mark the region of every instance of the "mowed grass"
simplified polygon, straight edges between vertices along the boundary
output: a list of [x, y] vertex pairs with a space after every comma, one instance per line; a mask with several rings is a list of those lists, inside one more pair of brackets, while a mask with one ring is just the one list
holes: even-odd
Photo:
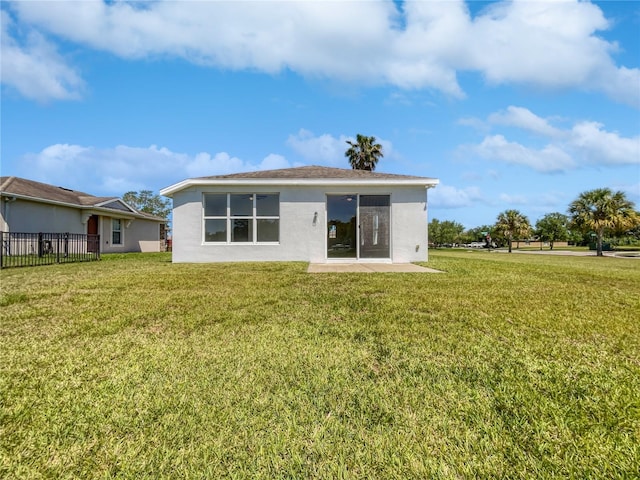
[[0, 478], [638, 478], [640, 471], [640, 261], [632, 259], [560, 257], [460, 251], [432, 252], [428, 266], [447, 272], [443, 274], [307, 274], [304, 263], [173, 265], [168, 254], [107, 256], [99, 262], [0, 271]]

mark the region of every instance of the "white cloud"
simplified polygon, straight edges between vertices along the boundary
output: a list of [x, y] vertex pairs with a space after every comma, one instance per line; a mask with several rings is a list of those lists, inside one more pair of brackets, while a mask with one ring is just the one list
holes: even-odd
[[[570, 129], [562, 129], [555, 127], [547, 120], [536, 115], [526, 108], [511, 106], [504, 111], [491, 114], [488, 118], [488, 123], [515, 127], [547, 138], [552, 142], [542, 148], [534, 148], [526, 146], [521, 143], [509, 141], [501, 134], [487, 135], [480, 144], [471, 147], [471, 151], [488, 160], [496, 160], [510, 164], [525, 165], [539, 172], [547, 173], [565, 171], [582, 166], [595, 165], [640, 165], [640, 135], [633, 137], [624, 137], [616, 132], [606, 131], [601, 123], [586, 121], [577, 122]], [[468, 151], [469, 147], [464, 147], [462, 151]]]
[[597, 6], [588, 3], [571, 1], [555, 2], [516, 2], [496, 2], [483, 14], [476, 18], [472, 28], [471, 36], [475, 43], [470, 44], [472, 62], [493, 82], [515, 81], [551, 87], [562, 86], [572, 86], [587, 79], [595, 71], [597, 66], [608, 61], [611, 45], [593, 35], [595, 31], [607, 29], [608, 24], [601, 11]]
[[541, 135], [551, 137], [559, 137], [563, 135], [562, 131], [550, 125], [548, 121], [536, 115], [529, 110], [525, 108], [513, 106], [509, 106], [505, 111], [494, 113], [489, 116], [490, 123], [517, 127]]
[[624, 66], [616, 67], [612, 62], [608, 62], [608, 64], [604, 64], [594, 79], [592, 90], [601, 91], [611, 98], [620, 103], [628, 104], [638, 108], [640, 105], [640, 94], [638, 86], [640, 83], [640, 69], [636, 68], [631, 69]]
[[329, 134], [323, 134], [319, 136], [315, 136], [312, 132], [301, 128], [297, 134], [289, 136], [286, 143], [291, 148], [299, 155], [307, 161], [321, 163], [333, 166], [345, 166], [347, 161], [344, 154], [347, 148], [346, 142], [350, 137], [342, 135], [337, 138]]
[[[213, 156], [206, 152], [200, 152], [191, 159], [185, 155], [180, 155], [187, 175], [187, 177], [195, 177], [234, 173], [235, 172], [244, 170], [246, 168], [244, 162], [238, 158], [230, 156], [227, 152], [220, 152], [213, 155]], [[177, 156], [175, 153], [170, 156]]]
[[202, 2], [56, 2], [16, 2], [10, 6], [22, 21], [57, 36], [126, 58], [141, 58], [161, 56], [179, 57], [198, 64], [231, 69], [246, 69], [270, 73], [291, 70], [301, 75], [371, 85], [389, 84], [404, 89], [435, 89], [457, 98], [465, 96], [457, 80], [458, 71], [478, 72], [491, 83], [514, 83], [545, 88], [576, 88], [600, 91], [619, 101], [638, 106], [640, 102], [637, 86], [640, 81], [640, 69], [616, 66], [611, 56], [618, 46], [599, 37], [597, 33], [610, 27], [599, 7], [588, 2], [576, 1], [550, 2], [498, 1], [472, 19], [464, 0], [446, 2], [405, 2], [401, 13], [392, 2]]
[[474, 149], [477, 154], [488, 160], [496, 160], [511, 164], [523, 165], [544, 173], [565, 171], [574, 168], [576, 164], [570, 155], [555, 145], [548, 145], [541, 149], [532, 149], [524, 146], [516, 142], [508, 142], [503, 135], [495, 135], [485, 137], [481, 144], [477, 145]]
[[[258, 166], [257, 170], [269, 170], [287, 168], [291, 167], [292, 165], [282, 155], [274, 154], [273, 153], [266, 156]], [[297, 166], [300, 164], [296, 163], [293, 166]]]
[[2, 83], [7, 86], [16, 90], [25, 97], [43, 102], [52, 99], [61, 100], [78, 99], [85, 83], [71, 66], [57, 53], [56, 48], [39, 33], [31, 30], [22, 44], [9, 34], [14, 28], [14, 22], [5, 10], [0, 10], [2, 56], [0, 54], [2, 77]]
[[461, 189], [448, 185], [440, 183], [435, 189], [429, 190], [429, 205], [438, 208], [458, 208], [471, 206], [475, 203], [484, 201], [479, 189], [476, 187], [469, 187]]
[[20, 164], [22, 171], [15, 173], [32, 179], [87, 192], [98, 195], [110, 195], [119, 196], [130, 190], [150, 189], [155, 191], [186, 178], [298, 166], [290, 164], [282, 155], [270, 154], [259, 162], [255, 163], [242, 160], [225, 152], [219, 152], [212, 155], [206, 152], [191, 155], [172, 151], [166, 148], [153, 145], [146, 147], [132, 147], [123, 145], [105, 149], [64, 144], [55, 144], [44, 149], [39, 153], [26, 156]]
[[571, 134], [570, 145], [582, 153], [589, 162], [597, 164], [620, 165], [631, 165], [635, 164], [640, 166], [640, 135], [630, 138], [621, 137], [618, 133], [612, 132], [608, 132], [602, 129], [603, 125], [596, 122], [581, 122], [572, 127]]
[[[348, 160], [345, 156], [345, 151], [348, 149], [347, 140], [355, 141], [354, 137], [342, 135], [338, 137], [328, 134], [324, 134], [317, 136], [312, 132], [301, 128], [297, 134], [289, 136], [286, 143], [291, 148], [299, 155], [307, 161], [337, 167], [348, 168]], [[381, 144], [384, 158], [392, 158], [394, 154], [392, 142], [376, 137], [376, 141]]]
[[40, 156], [51, 165], [51, 162], [58, 162], [61, 167], [64, 163], [85, 153], [90, 151], [90, 148], [84, 147], [78, 145], [60, 144], [55, 144], [43, 149]]
[[463, 117], [457, 120], [457, 125], [467, 126], [481, 132], [488, 132], [490, 128], [485, 121], [478, 118], [472, 117]]

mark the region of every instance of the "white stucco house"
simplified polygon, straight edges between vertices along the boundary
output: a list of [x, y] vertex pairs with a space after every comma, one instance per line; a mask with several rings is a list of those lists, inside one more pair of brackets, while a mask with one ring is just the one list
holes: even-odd
[[280, 261], [305, 261], [315, 263], [340, 262], [381, 262], [404, 263], [427, 260], [427, 192], [440, 181], [432, 178], [313, 166], [186, 179], [161, 190], [161, 194], [173, 199], [173, 262]]
[[11, 233], [62, 233], [100, 235], [99, 246], [92, 243], [87, 247], [100, 253], [147, 252], [158, 252], [164, 249], [167, 220], [138, 211], [117, 197], [98, 197], [82, 192], [13, 176], [0, 177], [0, 231]]

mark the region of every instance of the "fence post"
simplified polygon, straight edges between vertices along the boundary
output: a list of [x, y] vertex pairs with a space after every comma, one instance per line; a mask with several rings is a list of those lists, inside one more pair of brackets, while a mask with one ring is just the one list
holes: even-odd
[[0, 251], [0, 269], [2, 269], [4, 264], [4, 255], [5, 245], [4, 236], [4, 232], [0, 231], [0, 242], [1, 246]]

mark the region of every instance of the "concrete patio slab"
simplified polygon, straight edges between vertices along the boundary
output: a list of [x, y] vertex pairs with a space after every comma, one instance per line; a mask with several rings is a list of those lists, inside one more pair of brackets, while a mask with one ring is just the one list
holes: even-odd
[[393, 264], [387, 263], [326, 263], [322, 264], [312, 263], [308, 265], [307, 273], [332, 273], [341, 272], [366, 273], [383, 272], [406, 273], [442, 273], [441, 271], [409, 263], [397, 263]]

